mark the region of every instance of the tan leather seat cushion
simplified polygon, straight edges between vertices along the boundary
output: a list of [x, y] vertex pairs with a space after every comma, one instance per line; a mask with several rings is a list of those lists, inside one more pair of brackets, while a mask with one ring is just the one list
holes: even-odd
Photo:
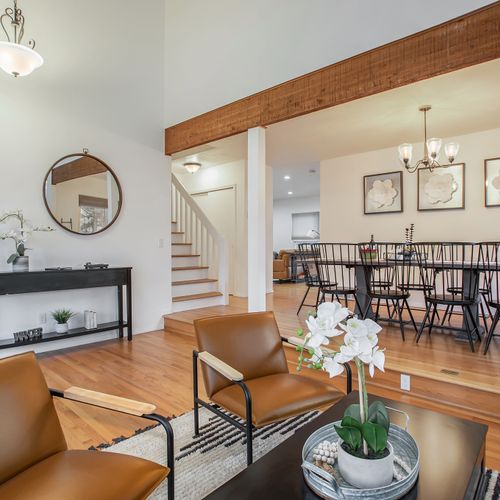
[[[333, 387], [322, 382], [297, 375], [279, 373], [245, 381], [252, 398], [252, 422], [257, 427], [266, 425], [328, 405], [332, 405], [345, 396]], [[232, 385], [217, 392], [211, 397], [212, 401], [230, 411], [241, 418], [245, 419], [246, 408], [244, 395], [241, 387], [237, 385]]]
[[168, 475], [169, 469], [158, 464], [134, 457], [108, 452], [74, 450], [60, 452], [45, 459], [0, 485], [0, 498], [12, 500], [112, 500], [137, 500], [146, 498], [162, 481]]

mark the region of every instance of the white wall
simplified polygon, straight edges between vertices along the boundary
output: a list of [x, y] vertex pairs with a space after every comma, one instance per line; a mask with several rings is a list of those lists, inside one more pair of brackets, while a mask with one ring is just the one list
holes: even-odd
[[[369, 239], [371, 234], [375, 234], [375, 239], [390, 241], [402, 241], [404, 236], [404, 228], [415, 223], [415, 241], [467, 241], [498, 240], [500, 236], [500, 208], [484, 208], [484, 158], [500, 157], [500, 129], [496, 129], [477, 133], [450, 138], [460, 143], [460, 151], [456, 163], [465, 162], [465, 210], [433, 211], [417, 212], [417, 174], [403, 173], [404, 198], [404, 213], [363, 215], [363, 176], [366, 175], [400, 170], [404, 170], [398, 160], [397, 144], [391, 148], [355, 155], [330, 159], [321, 162], [321, 241], [348, 241], [357, 242]], [[414, 144], [414, 159], [420, 159], [422, 151], [422, 144]], [[449, 140], [444, 138], [443, 143]]]
[[[16, 79], [0, 73], [0, 210], [20, 207], [36, 223], [53, 224], [43, 204], [42, 181], [51, 164], [63, 155], [81, 151], [84, 146], [112, 167], [121, 183], [124, 198], [122, 214], [109, 230], [94, 236], [76, 236], [59, 228], [55, 233], [36, 234], [29, 245], [32, 269], [58, 265], [78, 267], [88, 261], [108, 263], [115, 266], [133, 266], [134, 326], [136, 333], [157, 329], [170, 302], [170, 200], [170, 165], [162, 151], [162, 130], [164, 123], [164, 0], [148, 1], [147, 22], [142, 22], [137, 2], [130, 0], [44, 1], [26, 0], [21, 4], [27, 19], [25, 38], [37, 38], [37, 48], [45, 60], [44, 66], [28, 77]], [[0, 297], [0, 337], [7, 337], [13, 330], [39, 326], [40, 314], [64, 306], [79, 312], [93, 307], [101, 320], [116, 318], [115, 289], [102, 289]], [[9, 242], [0, 242], [0, 270], [8, 269], [5, 259], [12, 249]], [[60, 342], [39, 345], [39, 350], [60, 347]], [[83, 337], [76, 341], [67, 341], [64, 346], [89, 340]], [[159, 239], [164, 239], [164, 248], [159, 248]], [[81, 316], [74, 321], [75, 326], [83, 321]]]
[[247, 297], [247, 209], [246, 204], [247, 194], [246, 171], [246, 161], [238, 161], [207, 168], [202, 168], [196, 174], [182, 173], [175, 174], [189, 193], [191, 193], [231, 186], [236, 186], [236, 240], [228, 243], [234, 245], [235, 251], [235, 267], [232, 271], [234, 274], [234, 295], [242, 297]]
[[298, 76], [430, 27], [487, 4], [492, 0], [376, 0], [311, 0], [166, 0], [166, 57], [168, 78], [166, 82], [167, 125], [173, 124]]
[[[315, 212], [320, 211], [320, 196], [312, 197], [292, 197], [285, 199], [274, 200], [273, 205], [273, 247], [274, 251], [278, 252], [282, 249], [286, 249], [295, 248], [295, 243], [291, 240], [292, 230], [292, 213], [298, 213]], [[320, 216], [320, 221], [323, 219]]]

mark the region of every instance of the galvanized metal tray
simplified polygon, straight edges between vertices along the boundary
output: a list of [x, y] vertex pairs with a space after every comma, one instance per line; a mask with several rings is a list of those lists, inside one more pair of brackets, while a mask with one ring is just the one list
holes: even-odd
[[388, 438], [394, 449], [395, 456], [405, 462], [409, 467], [409, 472], [402, 470], [399, 465], [395, 463], [395, 467], [400, 468], [400, 472], [404, 472], [405, 476], [402, 480], [393, 479], [391, 484], [383, 487], [371, 489], [357, 489], [345, 481], [339, 472], [337, 459], [332, 466], [332, 470], [329, 472], [314, 464], [313, 451], [322, 441], [336, 442], [339, 438], [334, 428], [334, 424], [340, 425], [340, 421], [326, 425], [315, 431], [304, 444], [302, 455], [302, 467], [305, 480], [311, 489], [320, 497], [326, 499], [349, 499], [394, 500], [400, 498], [410, 491], [418, 478], [419, 468], [419, 452], [417, 444], [408, 432], [404, 429], [391, 423]]

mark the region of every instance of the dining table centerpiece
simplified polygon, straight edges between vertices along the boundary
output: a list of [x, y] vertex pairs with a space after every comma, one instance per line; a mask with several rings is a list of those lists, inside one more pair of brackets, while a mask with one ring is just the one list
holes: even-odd
[[[366, 385], [366, 370], [372, 378], [376, 369], [384, 372], [385, 354], [378, 344], [378, 337], [381, 327], [371, 319], [360, 320], [337, 301], [320, 303], [316, 314], [311, 314], [306, 321], [308, 331], [306, 335], [301, 329], [297, 333], [302, 340], [296, 347], [298, 354], [298, 371], [305, 367], [326, 371], [331, 378], [344, 373], [344, 363], [352, 362], [356, 365], [359, 396], [359, 404], [352, 404], [346, 410], [341, 421], [334, 426], [339, 438], [336, 448], [337, 452], [338, 468], [344, 479], [354, 487], [365, 489], [382, 487], [391, 483], [393, 478], [394, 450], [388, 439], [390, 420], [385, 405], [380, 401], [374, 401], [369, 406]], [[343, 342], [331, 345], [332, 340], [341, 338]]]

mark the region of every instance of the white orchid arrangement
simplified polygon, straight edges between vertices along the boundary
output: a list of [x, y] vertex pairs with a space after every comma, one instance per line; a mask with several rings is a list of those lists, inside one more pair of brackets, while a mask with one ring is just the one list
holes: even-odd
[[3, 224], [12, 219], [16, 220], [19, 224], [19, 229], [10, 229], [6, 232], [0, 232], [0, 240], [5, 240], [10, 239], [14, 241], [15, 245], [15, 252], [9, 256], [7, 263], [12, 263], [17, 258], [25, 255], [25, 251], [30, 250], [24, 246], [33, 232], [50, 232], [55, 230], [48, 226], [32, 225], [30, 221], [25, 218], [22, 210], [18, 209], [13, 211], [6, 211], [0, 214], [0, 224]]
[[[374, 376], [376, 368], [384, 372], [385, 352], [378, 345], [378, 334], [381, 330], [380, 326], [370, 319], [360, 320], [338, 302], [325, 302], [320, 304], [315, 315], [310, 315], [306, 322], [309, 331], [305, 336], [301, 329], [297, 334], [305, 340], [297, 348], [299, 355], [297, 371], [301, 370], [304, 363], [310, 368], [326, 371], [331, 378], [342, 374], [345, 368], [344, 363], [354, 362], [358, 372], [359, 405], [352, 405], [347, 408], [340, 426], [336, 426], [337, 432], [348, 448], [349, 453], [371, 458], [376, 458], [385, 451], [389, 426], [389, 419], [384, 405], [377, 401], [368, 406], [368, 398], [366, 389], [365, 366], [367, 366], [370, 377]], [[328, 348], [332, 339], [343, 335], [343, 343], [335, 349]], [[308, 352], [310, 357], [306, 358]]]

